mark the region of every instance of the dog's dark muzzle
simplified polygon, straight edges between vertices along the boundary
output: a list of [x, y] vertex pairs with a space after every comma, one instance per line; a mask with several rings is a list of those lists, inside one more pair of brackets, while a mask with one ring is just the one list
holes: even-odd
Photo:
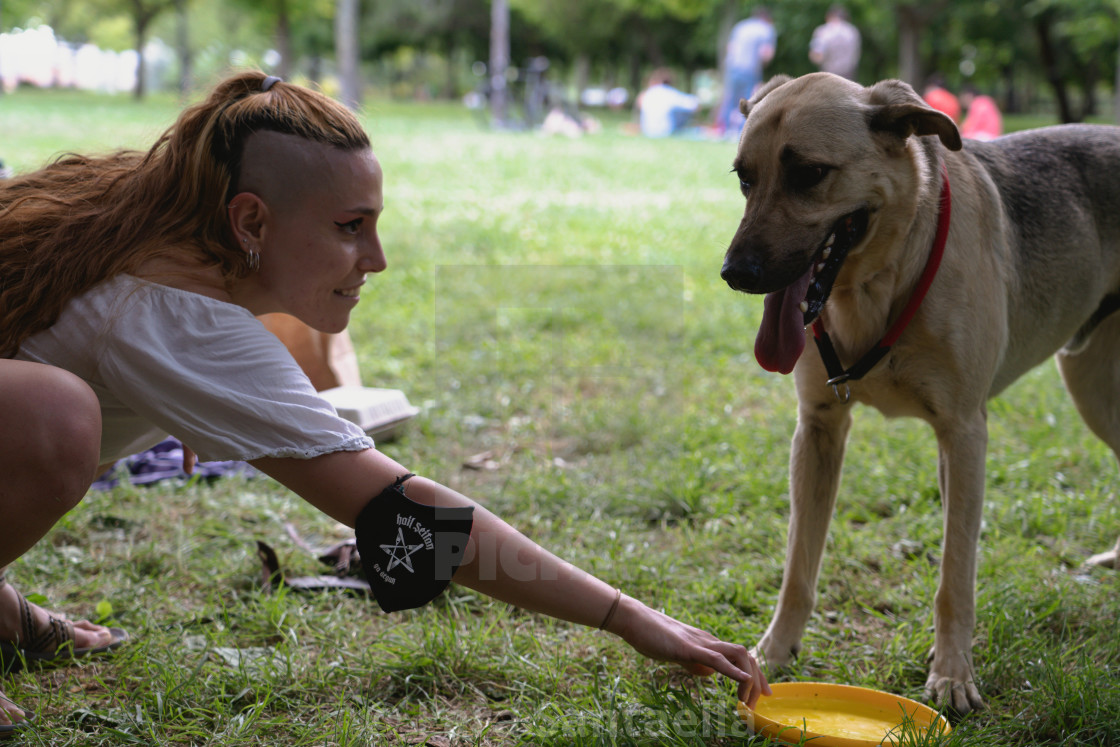
[[765, 294], [783, 289], [796, 280], [800, 268], [767, 264], [758, 259], [757, 255], [743, 256], [730, 251], [721, 270], [721, 277], [732, 290], [753, 294]]
[[763, 277], [763, 271], [760, 263], [746, 259], [734, 259], [727, 257], [724, 262], [721, 272], [721, 277], [733, 290], [750, 293], [765, 292], [758, 289]]

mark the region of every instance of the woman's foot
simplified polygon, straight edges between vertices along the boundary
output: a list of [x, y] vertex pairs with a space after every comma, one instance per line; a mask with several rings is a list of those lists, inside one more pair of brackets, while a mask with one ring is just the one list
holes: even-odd
[[29, 718], [28, 714], [21, 709], [15, 702], [7, 698], [1, 690], [0, 693], [0, 734], [10, 731], [18, 727], [21, 723]]
[[[5, 653], [18, 653], [29, 659], [44, 660], [63, 659], [114, 647], [128, 638], [124, 632], [82, 620], [72, 622], [60, 615], [52, 615], [37, 605], [29, 602], [9, 583], [5, 583], [0, 578], [0, 648], [6, 649]], [[5, 669], [10, 662], [4, 661]]]

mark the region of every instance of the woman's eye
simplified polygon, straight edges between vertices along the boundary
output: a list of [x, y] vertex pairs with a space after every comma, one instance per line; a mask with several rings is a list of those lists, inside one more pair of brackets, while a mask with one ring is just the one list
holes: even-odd
[[336, 222], [336, 225], [345, 232], [353, 234], [357, 232], [362, 222], [363, 218], [357, 218], [347, 222]]

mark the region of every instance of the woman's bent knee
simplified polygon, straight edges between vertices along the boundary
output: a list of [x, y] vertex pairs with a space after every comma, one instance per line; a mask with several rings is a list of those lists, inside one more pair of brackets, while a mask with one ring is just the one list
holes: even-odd
[[66, 511], [81, 500], [93, 479], [99, 462], [101, 431], [100, 409], [95, 393], [81, 379], [61, 369], [42, 365], [5, 360], [0, 362], [0, 466], [6, 463], [5, 474], [23, 473], [36, 480], [45, 493], [61, 504], [59, 508]]

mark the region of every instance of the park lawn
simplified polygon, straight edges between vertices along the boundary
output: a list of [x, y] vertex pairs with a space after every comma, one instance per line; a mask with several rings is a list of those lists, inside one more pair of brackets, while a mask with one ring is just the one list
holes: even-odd
[[[646, 140], [625, 136], [614, 121], [598, 135], [577, 139], [485, 131], [459, 106], [371, 102], [364, 115], [385, 174], [386, 210], [380, 225], [390, 269], [371, 280], [350, 325], [366, 384], [403, 389], [422, 412], [399, 439], [380, 445], [394, 458], [479, 500], [545, 546], [646, 602], [719, 635], [749, 645], [763, 633], [780, 584], [788, 501], [786, 460], [796, 412], [791, 380], [761, 371], [750, 355], [762, 300], [730, 292], [718, 277], [724, 249], [742, 213], [729, 143]], [[363, 597], [262, 592], [255, 540], [268, 541], [290, 573], [319, 573], [317, 561], [289, 538], [287, 524], [318, 547], [349, 533], [267, 478], [230, 477], [212, 483], [95, 491], [12, 569], [15, 583], [50, 607], [126, 627], [136, 639], [116, 656], [6, 677], [3, 691], [39, 716], [25, 743], [49, 745], [755, 745], [736, 719], [733, 686], [643, 659], [611, 635], [517, 611], [457, 586], [424, 609], [387, 615]], [[1112, 546], [1120, 530], [1117, 466], [1111, 452], [1087, 432], [1048, 362], [991, 403], [988, 493], [980, 555], [975, 675], [990, 708], [962, 720], [942, 745], [1106, 745], [1120, 743], [1120, 646], [1116, 573], [1080, 566], [1086, 556]], [[813, 616], [798, 663], [775, 678], [867, 685], [921, 700], [942, 531], [933, 435], [919, 422], [887, 420], [866, 408], [857, 414]], [[174, 118], [178, 103], [22, 90], [0, 100], [0, 158], [22, 172], [61, 152], [144, 146]]]

